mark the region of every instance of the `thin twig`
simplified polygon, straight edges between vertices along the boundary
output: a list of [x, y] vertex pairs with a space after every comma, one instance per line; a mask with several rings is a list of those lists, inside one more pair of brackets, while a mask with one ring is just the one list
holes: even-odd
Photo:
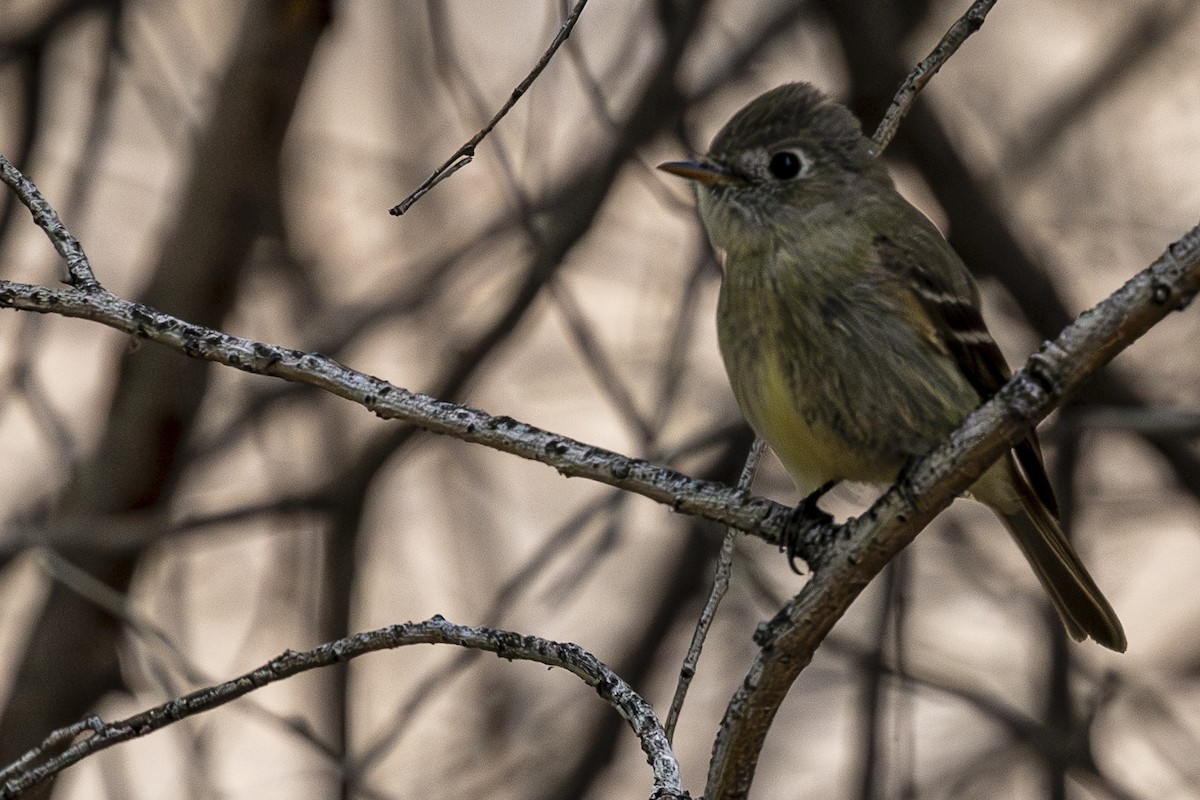
[[[438, 616], [424, 622], [393, 625], [324, 644], [305, 652], [288, 651], [262, 666], [235, 679], [185, 695], [118, 722], [105, 723], [94, 717], [55, 732], [14, 764], [0, 772], [5, 781], [0, 788], [0, 800], [14, 798], [88, 756], [119, 743], [149, 734], [180, 720], [217, 708], [257, 689], [307, 671], [344, 662], [372, 652], [415, 644], [450, 644], [471, 649], [489, 651], [506, 660], [527, 660], [565, 669], [585, 681], [628, 722], [637, 735], [653, 769], [656, 798], [688, 798], [682, 789], [679, 766], [651, 706], [600, 660], [578, 646], [495, 629], [455, 625]], [[63, 751], [42, 758], [63, 742], [86, 733]]]
[[456, 151], [440, 166], [410, 195], [389, 211], [392, 216], [400, 216], [435, 186], [472, 161], [477, 147], [499, 122], [516, 104], [546, 67], [557, 50], [569, 36], [588, 1], [579, 0], [560, 28], [558, 33], [548, 48], [528, 75], [512, 92], [508, 100], [482, 129]]
[[[732, 570], [733, 549], [740, 530], [730, 527], [726, 532], [719, 555], [713, 585], [707, 602], [699, 618], [688, 650], [680, 670], [680, 676], [664, 726], [668, 742], [673, 743], [673, 736], [684, 701], [697, 667], [703, 646], [715, 617], [716, 611], [729, 586]], [[737, 484], [738, 489], [748, 494], [760, 459], [767, 445], [764, 440], [756, 438], [747, 457]]]
[[917, 95], [971, 34], [979, 30], [989, 12], [998, 0], [976, 0], [971, 6], [950, 28], [930, 54], [910, 73], [895, 94], [893, 100], [873, 136], [875, 153], [882, 152], [894, 137], [902, 120], [911, 110]]
[[23, 204], [30, 210], [35, 222], [47, 235], [65, 262], [68, 274], [68, 284], [81, 291], [89, 291], [100, 287], [79, 241], [69, 232], [57, 213], [32, 182], [0, 153], [0, 180], [10, 186]]

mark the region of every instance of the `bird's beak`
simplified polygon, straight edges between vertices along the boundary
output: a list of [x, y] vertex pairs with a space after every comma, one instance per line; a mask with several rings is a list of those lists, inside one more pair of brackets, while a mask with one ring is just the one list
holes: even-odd
[[725, 184], [738, 182], [742, 180], [738, 175], [719, 165], [706, 161], [679, 161], [677, 162], [668, 162], [658, 165], [658, 169], [705, 185]]

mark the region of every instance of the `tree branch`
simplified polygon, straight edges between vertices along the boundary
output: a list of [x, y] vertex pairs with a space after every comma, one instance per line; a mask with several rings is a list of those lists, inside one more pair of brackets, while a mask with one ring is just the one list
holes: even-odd
[[58, 289], [0, 280], [0, 307], [87, 319], [169, 347], [188, 356], [313, 386], [361, 405], [382, 418], [400, 420], [433, 433], [444, 434], [552, 466], [566, 477], [583, 477], [645, 496], [680, 511], [736, 527], [778, 544], [788, 508], [764, 498], [752, 497], [728, 485], [693, 478], [674, 470], [565, 437], [504, 416], [493, 416], [479, 410], [403, 389], [381, 379], [353, 370], [326, 356], [249, 340], [185, 321], [98, 288], [86, 293], [73, 289]]
[[882, 152], [895, 136], [901, 122], [911, 109], [919, 93], [969, 36], [979, 30], [989, 12], [998, 0], [975, 0], [967, 11], [956, 20], [931, 53], [910, 72], [895, 94], [893, 100], [872, 137], [875, 143], [875, 153]]
[[[697, 621], [690, 644], [682, 665], [676, 687], [665, 723], [665, 728], [668, 740], [672, 740], [691, 682], [695, 675], [701, 652], [715, 618], [720, 603], [727, 592], [732, 574], [733, 550], [736, 542], [738, 530], [732, 527], [727, 529], [717, 561], [717, 565], [712, 586], [704, 607]], [[749, 491], [761, 457], [767, 447], [764, 440], [756, 438], [743, 466], [737, 485], [741, 489]]]
[[32, 182], [1, 154], [0, 156], [0, 179], [12, 189], [19, 199], [30, 211], [36, 224], [44, 231], [66, 264], [69, 284], [82, 291], [90, 291], [98, 286], [88, 260], [78, 240], [69, 232], [57, 213]]
[[37, 747], [0, 772], [0, 800], [17, 797], [84, 758], [116, 744], [148, 734], [186, 718], [217, 708], [257, 689], [307, 671], [347, 661], [372, 652], [416, 644], [451, 644], [471, 649], [489, 651], [506, 660], [528, 660], [568, 670], [589, 685], [630, 724], [650, 762], [655, 780], [652, 798], [688, 799], [682, 788], [679, 766], [652, 707], [602, 662], [578, 646], [490, 628], [456, 625], [436, 616], [424, 622], [393, 625], [327, 643], [305, 652], [288, 651], [262, 666], [235, 679], [185, 695], [118, 722], [105, 723], [97, 716], [53, 732]]
[[571, 33], [588, 0], [577, 0], [576, 5], [563, 23], [554, 39], [532, 70], [512, 92], [509, 98], [496, 114], [469, 140], [457, 150], [440, 166], [411, 194], [397, 205], [390, 209], [389, 213], [395, 216], [403, 215], [407, 210], [436, 185], [472, 161], [477, 147], [519, 100], [546, 67], [555, 53]]

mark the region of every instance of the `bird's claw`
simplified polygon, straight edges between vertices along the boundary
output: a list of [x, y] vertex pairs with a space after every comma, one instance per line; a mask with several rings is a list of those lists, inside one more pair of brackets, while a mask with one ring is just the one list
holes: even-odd
[[818, 501], [834, 485], [832, 481], [823, 485], [804, 498], [788, 513], [781, 539], [780, 549], [787, 554], [789, 566], [797, 574], [804, 574], [796, 565], [797, 560], [805, 560], [801, 554], [801, 533], [816, 526], [827, 525], [833, 522], [833, 517], [819, 507]]

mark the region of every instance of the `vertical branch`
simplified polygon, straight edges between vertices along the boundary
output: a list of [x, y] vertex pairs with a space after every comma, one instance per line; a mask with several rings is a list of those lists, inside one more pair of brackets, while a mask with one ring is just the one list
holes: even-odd
[[[671, 741], [691, 682], [695, 674], [701, 651], [715, 617], [717, 609], [728, 588], [732, 572], [733, 547], [740, 532], [734, 528], [728, 528], [718, 556], [716, 572], [709, 596], [698, 620], [683, 664], [665, 724], [666, 737]], [[743, 466], [737, 485], [738, 489], [748, 494], [759, 462], [766, 446], [765, 440], [755, 439]]]

